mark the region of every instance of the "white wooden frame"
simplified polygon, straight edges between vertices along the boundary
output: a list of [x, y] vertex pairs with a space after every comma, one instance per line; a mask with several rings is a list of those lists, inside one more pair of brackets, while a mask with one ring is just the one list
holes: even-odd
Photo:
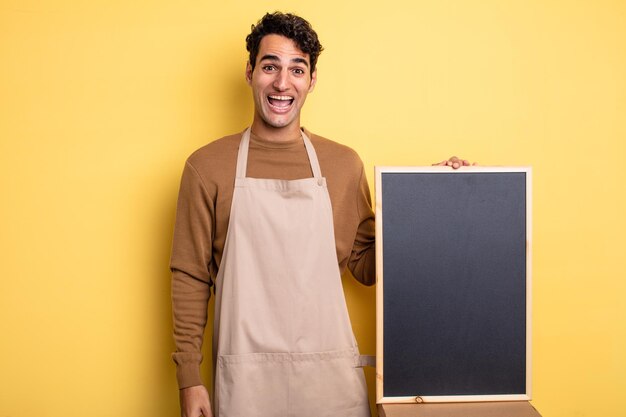
[[[457, 170], [447, 167], [434, 166], [424, 167], [395, 167], [381, 166], [376, 168], [375, 178], [376, 198], [376, 264], [377, 272], [376, 307], [377, 314], [376, 323], [377, 338], [376, 345], [376, 400], [377, 404], [394, 403], [432, 403], [455, 402], [508, 401], [531, 401], [531, 304], [531, 268], [532, 194], [531, 189], [532, 169], [528, 167], [463, 167]], [[428, 173], [461, 174], [470, 172], [483, 173], [495, 173], [522, 172], [526, 173], [526, 234], [527, 238], [526, 247], [526, 316], [526, 394], [496, 395], [430, 396], [384, 397], [383, 340], [384, 333], [383, 324], [383, 294], [384, 288], [382, 244], [382, 173]]]

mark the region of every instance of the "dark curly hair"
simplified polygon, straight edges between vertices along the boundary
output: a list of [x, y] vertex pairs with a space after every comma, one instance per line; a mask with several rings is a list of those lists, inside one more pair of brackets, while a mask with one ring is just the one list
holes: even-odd
[[249, 61], [253, 71], [255, 66], [260, 43], [263, 37], [270, 34], [276, 34], [284, 36], [294, 41], [300, 50], [309, 55], [311, 68], [311, 74], [315, 70], [317, 59], [323, 49], [319, 41], [316, 33], [309, 22], [299, 16], [289, 13], [276, 12], [265, 14], [262, 19], [258, 21], [256, 25], [251, 25], [251, 32], [246, 38], [246, 48], [249, 53]]

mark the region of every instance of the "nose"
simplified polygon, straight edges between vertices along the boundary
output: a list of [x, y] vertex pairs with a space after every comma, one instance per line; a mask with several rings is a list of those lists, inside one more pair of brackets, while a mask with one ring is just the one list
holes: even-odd
[[284, 91], [288, 89], [288, 75], [289, 77], [288, 71], [287, 71], [282, 70], [277, 72], [273, 83], [274, 88], [278, 91]]

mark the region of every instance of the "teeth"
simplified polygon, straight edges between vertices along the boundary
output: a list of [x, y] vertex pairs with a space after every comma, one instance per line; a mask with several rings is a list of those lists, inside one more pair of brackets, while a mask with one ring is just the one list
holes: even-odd
[[275, 100], [279, 100], [286, 101], [293, 100], [293, 97], [287, 96], [276, 96], [272, 95], [268, 97]]

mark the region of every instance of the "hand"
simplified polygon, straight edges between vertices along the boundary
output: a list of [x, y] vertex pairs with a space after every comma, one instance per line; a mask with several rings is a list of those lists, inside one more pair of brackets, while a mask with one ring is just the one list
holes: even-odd
[[453, 156], [446, 160], [445, 160], [441, 162], [432, 164], [434, 166], [449, 166], [453, 168], [453, 169], [457, 169], [463, 166], [475, 166], [478, 164], [476, 163], [471, 163], [467, 160], [458, 158], [459, 157]]
[[199, 385], [182, 389], [179, 391], [181, 412], [182, 417], [198, 417], [202, 416], [207, 417], [213, 417], [211, 409], [210, 401], [208, 392], [203, 385]]

